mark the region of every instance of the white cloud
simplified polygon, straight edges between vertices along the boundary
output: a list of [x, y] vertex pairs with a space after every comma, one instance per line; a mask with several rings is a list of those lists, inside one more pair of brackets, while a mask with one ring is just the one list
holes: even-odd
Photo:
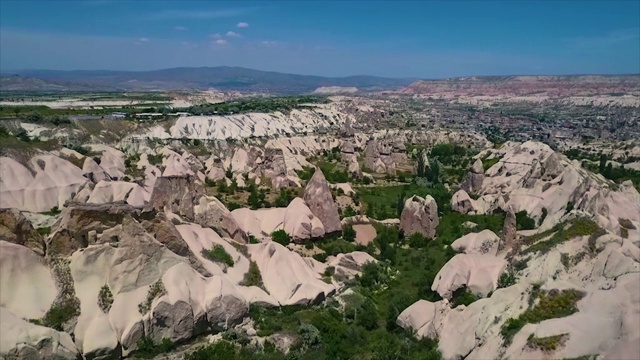
[[214, 33], [216, 34], [211, 34], [210, 37], [215, 39], [219, 39], [222, 38], [222, 35], [218, 33]]
[[278, 44], [276, 41], [271, 41], [263, 40], [265, 41], [261, 41], [260, 44], [264, 46], [274, 46]]
[[180, 10], [175, 9], [171, 10], [166, 10], [150, 14], [147, 18], [151, 20], [160, 20], [183, 19], [203, 19], [226, 18], [241, 15], [247, 12], [247, 9], [231, 9], [210, 11], [194, 10]]
[[238, 28], [248, 28], [249, 26], [250, 25], [246, 22], [239, 22], [237, 25]]
[[232, 31], [228, 31], [226, 34], [227, 37], [242, 37], [242, 35], [238, 33]]
[[140, 42], [147, 42], [151, 41], [149, 39], [145, 37], [142, 37], [137, 40]]
[[222, 39], [218, 39], [217, 41], [216, 39], [214, 43], [217, 45], [224, 45], [228, 44], [227, 40]]
[[180, 31], [184, 31], [188, 29], [187, 28], [183, 26], [176, 26], [175, 25], [174, 30]]

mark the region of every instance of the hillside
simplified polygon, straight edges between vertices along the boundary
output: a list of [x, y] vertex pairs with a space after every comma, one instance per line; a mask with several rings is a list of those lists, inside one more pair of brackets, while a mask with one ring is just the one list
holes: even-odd
[[23, 70], [18, 72], [7, 80], [3, 80], [0, 89], [4, 91], [38, 91], [53, 90], [68, 91], [80, 86], [88, 90], [135, 90], [139, 91], [168, 90], [202, 90], [212, 88], [223, 90], [233, 90], [257, 92], [296, 93], [311, 92], [320, 87], [335, 86], [356, 88], [367, 91], [399, 88], [410, 84], [412, 80], [377, 77], [371, 76], [327, 77], [270, 72], [237, 67], [202, 67], [196, 68], [182, 67], [149, 71], [92, 71]]

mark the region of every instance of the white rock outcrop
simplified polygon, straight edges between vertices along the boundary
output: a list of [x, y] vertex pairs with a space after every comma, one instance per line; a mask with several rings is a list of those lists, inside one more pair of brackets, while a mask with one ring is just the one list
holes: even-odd
[[420, 233], [429, 238], [433, 239], [436, 234], [436, 228], [439, 223], [437, 203], [433, 197], [428, 195], [424, 198], [414, 195], [406, 200], [401, 214], [400, 223], [400, 227], [404, 232], [406, 236], [408, 236], [416, 232]]
[[272, 242], [265, 243], [248, 246], [251, 259], [256, 262], [261, 272], [264, 285], [268, 293], [282, 305], [307, 304], [318, 303], [336, 291], [335, 287], [324, 282], [319, 274], [313, 270], [299, 254], [290, 251], [278, 243]]
[[446, 299], [450, 299], [454, 291], [464, 286], [472, 293], [484, 296], [493, 291], [497, 288], [498, 279], [500, 275], [505, 269], [507, 264], [505, 260], [492, 255], [464, 254], [458, 254], [448, 261], [437, 274], [432, 285], [431, 289], [436, 292], [442, 297]]
[[33, 324], [12, 313], [3, 307], [0, 307], [0, 345], [0, 356], [7, 359], [36, 359], [45, 358], [67, 360], [74, 360], [78, 358], [79, 354], [70, 335], [64, 332], [59, 332], [53, 329]]
[[62, 208], [65, 201], [70, 200], [84, 184], [89, 180], [84, 177], [82, 169], [65, 160], [53, 155], [39, 155], [32, 158], [29, 162], [29, 168], [11, 158], [5, 157], [0, 157], [0, 173], [2, 177], [0, 183], [0, 208], [13, 208], [33, 212], [43, 212], [48, 211], [55, 207]]
[[478, 233], [470, 233], [454, 241], [451, 245], [452, 249], [457, 252], [462, 252], [466, 254], [484, 254], [497, 255], [500, 241], [500, 238], [492, 231], [486, 229]]

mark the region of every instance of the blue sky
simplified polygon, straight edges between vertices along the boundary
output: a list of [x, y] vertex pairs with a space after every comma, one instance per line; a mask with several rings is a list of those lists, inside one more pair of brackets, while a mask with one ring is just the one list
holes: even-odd
[[147, 70], [184, 66], [240, 66], [264, 70], [330, 76], [341, 76], [363, 74], [398, 77], [433, 78], [474, 75], [616, 73], [640, 73], [640, 1], [500, 1], [494, 2], [472, 1], [347, 2], [339, 1], [228, 2], [208, 1], [112, 1], [108, 0], [80, 1], [33, 1], [1, 0], [0, 5], [0, 71], [5, 72], [18, 69], [80, 69]]

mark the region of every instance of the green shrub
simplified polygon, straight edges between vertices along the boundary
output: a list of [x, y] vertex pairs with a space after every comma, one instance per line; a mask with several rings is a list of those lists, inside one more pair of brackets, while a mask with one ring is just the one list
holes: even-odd
[[317, 261], [321, 262], [325, 262], [327, 258], [329, 255], [326, 253], [317, 253], [319, 254], [315, 254], [311, 257]]
[[205, 182], [205, 186], [210, 187], [215, 187], [217, 185], [215, 181], [207, 177], [205, 177], [204, 184]]
[[156, 298], [166, 294], [166, 291], [162, 282], [162, 280], [159, 280], [154, 283], [150, 285], [147, 296], [146, 300], [138, 305], [139, 312], [144, 315], [150, 310], [153, 302]]
[[356, 277], [358, 282], [362, 287], [374, 290], [380, 288], [384, 286], [391, 280], [390, 274], [390, 268], [386, 264], [379, 262], [368, 262], [362, 266], [361, 274]]
[[505, 288], [516, 284], [516, 274], [512, 271], [504, 271], [500, 276], [498, 282], [498, 288]]
[[63, 301], [55, 304], [49, 309], [45, 315], [42, 320], [42, 324], [47, 327], [49, 327], [59, 331], [63, 331], [64, 330], [63, 326], [72, 319], [80, 315], [79, 306], [80, 308], [80, 303], [68, 300]]
[[561, 253], [561, 263], [565, 266], [563, 267], [568, 268], [570, 265], [570, 258], [569, 254], [565, 253]]
[[147, 157], [148, 162], [152, 165], [160, 165], [162, 164], [163, 156], [160, 154], [156, 155], [148, 154]]
[[313, 348], [321, 344], [321, 338], [320, 331], [316, 327], [312, 325], [307, 323], [302, 323], [298, 329], [298, 333], [300, 336], [302, 341], [302, 345], [304, 349], [308, 349]]
[[[592, 235], [600, 230], [599, 226], [591, 220], [586, 218], [575, 218], [569, 227], [565, 229], [564, 224], [560, 224], [549, 230], [524, 239], [523, 242], [526, 244], [533, 244], [522, 253], [528, 253], [540, 251], [544, 254], [556, 246], [575, 237], [588, 235]], [[547, 240], [534, 243], [537, 239], [550, 235], [550, 233], [554, 234]]]
[[297, 172], [297, 173], [298, 176], [301, 180], [306, 181], [310, 180], [313, 175], [315, 171], [315, 168], [313, 167], [304, 167], [302, 170]]
[[135, 353], [136, 357], [146, 359], [150, 359], [162, 354], [168, 353], [172, 351], [176, 348], [176, 344], [167, 338], [163, 338], [159, 344], [156, 344], [152, 338], [148, 337], [143, 337], [138, 341], [137, 346]]
[[541, 216], [539, 220], [538, 226], [542, 225], [542, 224], [546, 218], [548, 214], [546, 207], [543, 207], [542, 209]]
[[248, 272], [245, 275], [243, 281], [239, 285], [248, 286], [252, 286], [263, 287], [263, 281], [261, 275], [260, 269], [255, 261], [251, 261]]
[[516, 215], [516, 219], [517, 229], [520, 230], [529, 230], [534, 229], [536, 225], [534, 219], [530, 218], [527, 212], [523, 210], [515, 214]]
[[58, 298], [40, 321], [43, 326], [49, 327], [60, 331], [64, 331], [64, 325], [68, 323], [74, 318], [80, 315], [80, 300], [76, 297], [73, 279], [69, 265], [71, 261], [64, 259], [53, 259], [51, 264], [54, 275], [59, 286], [59, 291]]
[[565, 209], [565, 214], [566, 214], [570, 212], [574, 209], [574, 204], [572, 202], [568, 202]]
[[328, 266], [325, 270], [324, 275], [330, 277], [334, 276], [335, 272], [335, 267], [333, 266]]
[[0, 127], [0, 138], [4, 138], [12, 136], [11, 135], [7, 129], [5, 127], [1, 126]]
[[489, 159], [482, 159], [483, 164], [483, 168], [485, 172], [502, 159], [500, 158], [496, 156], [496, 157]]
[[233, 259], [224, 248], [222, 245], [216, 244], [210, 249], [204, 249], [200, 252], [205, 258], [211, 261], [220, 263], [224, 264], [228, 266], [234, 266], [234, 261]]
[[99, 292], [98, 299], [98, 304], [100, 308], [104, 313], [108, 313], [114, 300], [111, 292], [109, 286], [106, 284], [101, 287], [101, 288]]
[[353, 227], [352, 225], [345, 225], [342, 230], [342, 236], [344, 240], [351, 242], [355, 241], [356, 237], [356, 232]]
[[39, 228], [36, 230], [41, 236], [45, 236], [45, 237], [49, 235], [51, 231], [51, 228], [49, 227], [41, 227], [43, 228]]
[[49, 216], [56, 216], [60, 214], [61, 212], [61, 210], [56, 206], [52, 207], [50, 210], [46, 212], [42, 212], [41, 214]]
[[408, 243], [411, 248], [425, 248], [430, 240], [421, 233], [419, 232], [415, 232], [408, 237]]
[[527, 310], [518, 317], [508, 319], [501, 329], [501, 333], [506, 345], [510, 344], [513, 336], [519, 332], [522, 327], [529, 323], [538, 323], [542, 321], [554, 318], [560, 318], [568, 316], [578, 311], [576, 304], [585, 294], [576, 290], [571, 289], [569, 290], [557, 291], [557, 290], [546, 292], [538, 290], [537, 296], [539, 300], [538, 304]]
[[353, 207], [350, 205], [345, 208], [343, 213], [343, 217], [349, 217], [356, 216], [357, 214]]
[[527, 345], [532, 348], [541, 350], [545, 352], [549, 352], [554, 351], [558, 348], [561, 343], [567, 339], [568, 334], [563, 334], [552, 336], [546, 337], [542, 337], [538, 338], [531, 334], [527, 340]]
[[467, 306], [479, 299], [474, 294], [470, 292], [466, 286], [463, 286], [454, 291], [452, 295], [451, 302], [454, 307], [461, 305]]
[[588, 247], [591, 253], [593, 254], [597, 252], [596, 245], [597, 239], [606, 234], [606, 230], [600, 228], [595, 233], [591, 234], [588, 240]]
[[290, 238], [289, 234], [287, 234], [285, 230], [281, 229], [275, 231], [271, 233], [272, 240], [286, 247], [290, 242]]
[[249, 235], [249, 244], [258, 244], [261, 242], [253, 235]]
[[355, 251], [356, 245], [352, 242], [350, 242], [340, 238], [335, 238], [333, 239], [326, 239], [315, 243], [316, 246], [324, 251], [327, 256], [332, 255], [337, 255], [341, 253], [347, 253]]

